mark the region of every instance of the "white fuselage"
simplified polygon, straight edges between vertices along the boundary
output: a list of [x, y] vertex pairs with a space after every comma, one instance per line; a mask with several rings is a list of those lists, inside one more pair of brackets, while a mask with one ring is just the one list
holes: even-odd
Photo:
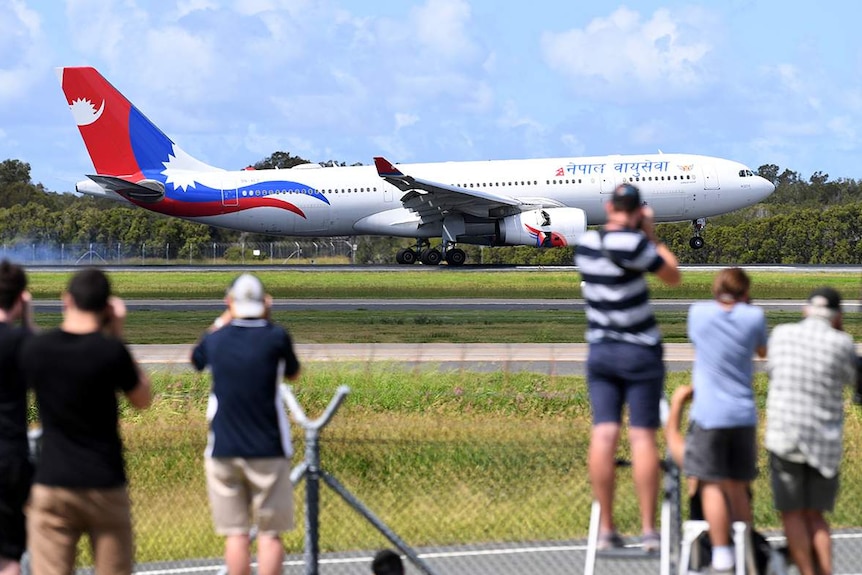
[[[722, 214], [758, 203], [774, 191], [773, 184], [755, 174], [743, 164], [719, 158], [685, 154], [653, 154], [649, 155], [404, 164], [397, 167], [411, 176], [471, 190], [485, 191], [518, 199], [527, 204], [543, 207], [569, 207], [584, 210], [589, 226], [605, 222], [604, 204], [616, 185], [627, 181], [639, 187], [644, 201], [653, 208], [658, 222], [691, 220]], [[213, 171], [182, 175], [187, 188], [174, 188], [169, 178], [165, 195], [181, 204], [185, 192], [199, 181], [218, 192], [226, 212], [198, 217], [174, 213], [172, 208], [151, 204], [138, 204], [145, 208], [212, 225], [251, 232], [295, 236], [316, 236], [375, 235], [411, 237], [435, 237], [441, 234], [440, 225], [420, 226], [419, 216], [401, 206], [400, 198], [405, 194], [381, 178], [374, 166], [326, 167], [310, 164], [286, 170]], [[257, 189], [254, 194], [293, 204], [304, 216], [279, 208], [263, 206], [240, 210], [230, 209], [251, 186]], [[102, 195], [106, 193], [91, 182], [81, 182], [78, 191]], [[471, 214], [479, 220], [494, 221], [488, 214]], [[267, 182], [281, 182], [268, 190]], [[299, 184], [294, 190], [286, 181]]]

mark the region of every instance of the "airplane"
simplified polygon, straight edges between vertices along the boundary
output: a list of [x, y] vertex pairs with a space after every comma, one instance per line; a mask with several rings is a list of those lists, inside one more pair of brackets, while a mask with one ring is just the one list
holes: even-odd
[[[76, 185], [76, 192], [122, 201], [158, 213], [219, 227], [262, 234], [315, 237], [368, 235], [413, 238], [416, 246], [399, 250], [395, 258], [399, 264], [464, 265], [467, 254], [456, 245], [521, 245], [547, 247], [575, 245], [588, 226], [605, 223], [604, 203], [617, 185], [627, 181], [641, 188], [642, 200], [653, 208], [658, 222], [692, 221], [691, 248], [702, 249], [706, 218], [756, 204], [774, 192], [774, 185], [739, 162], [713, 157], [678, 153], [404, 164], [396, 165], [382, 157], [374, 157], [374, 166], [326, 167], [313, 163], [282, 169], [226, 171], [188, 155], [92, 67], [60, 67], [56, 73], [96, 172]], [[430, 246], [430, 239], [441, 238], [440, 248]]]

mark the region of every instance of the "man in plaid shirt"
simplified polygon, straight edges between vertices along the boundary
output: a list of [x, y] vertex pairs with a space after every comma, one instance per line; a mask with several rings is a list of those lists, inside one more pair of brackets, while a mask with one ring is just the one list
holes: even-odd
[[838, 472], [842, 449], [844, 387], [855, 383], [856, 357], [852, 336], [842, 331], [841, 297], [835, 289], [824, 287], [814, 291], [809, 297], [802, 322], [777, 326], [769, 339], [767, 367], [770, 381], [767, 403], [766, 447], [769, 452], [772, 489], [776, 509], [780, 512], [789, 549], [801, 575], [832, 574], [832, 554], [829, 527], [823, 513], [833, 509], [838, 489]]

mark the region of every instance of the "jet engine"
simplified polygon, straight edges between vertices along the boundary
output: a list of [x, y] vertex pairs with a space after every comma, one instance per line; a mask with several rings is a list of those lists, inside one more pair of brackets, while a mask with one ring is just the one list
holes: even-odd
[[497, 244], [502, 245], [529, 245], [541, 247], [553, 247], [575, 245], [580, 237], [586, 230], [587, 225], [585, 212], [581, 209], [575, 208], [546, 208], [528, 211], [501, 219], [497, 221]]

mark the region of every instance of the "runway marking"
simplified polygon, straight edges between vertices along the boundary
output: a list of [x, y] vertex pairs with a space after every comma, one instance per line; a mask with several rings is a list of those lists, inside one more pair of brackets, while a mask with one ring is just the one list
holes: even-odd
[[[527, 547], [517, 547], [494, 549], [419, 553], [418, 556], [423, 559], [440, 559], [466, 557], [499, 556], [504, 555], [538, 553], [571, 552], [586, 551], [587, 545], [561, 545], [559, 546]], [[212, 572], [220, 568], [221, 564], [204, 566], [181, 567], [166, 569], [142, 570], [135, 570], [136, 573], [151, 575], [174, 575], [183, 573], [202, 572]], [[320, 559], [318, 563], [331, 565], [342, 564], [365, 564], [372, 560], [371, 556]], [[846, 534], [832, 534], [832, 540], [841, 540], [862, 539], [862, 533], [850, 533]], [[304, 566], [304, 560], [289, 560], [283, 562], [282, 566]], [[771, 536], [766, 539], [772, 541], [785, 541], [785, 536]], [[858, 572], [846, 572], [835, 575], [862, 575]], [[256, 562], [251, 565], [256, 566]]]

